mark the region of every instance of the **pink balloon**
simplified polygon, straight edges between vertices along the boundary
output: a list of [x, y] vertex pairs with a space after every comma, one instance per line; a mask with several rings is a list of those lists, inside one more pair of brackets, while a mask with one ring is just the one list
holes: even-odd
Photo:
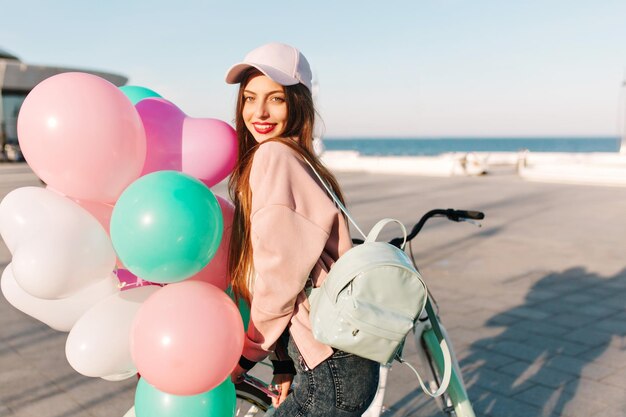
[[109, 235], [110, 235], [110, 222], [113, 209], [114, 205], [110, 204], [97, 202], [93, 201], [73, 199], [73, 200], [95, 217]]
[[228, 264], [229, 246], [232, 228], [234, 213], [234, 206], [230, 201], [218, 195], [215, 195], [222, 211], [224, 226], [222, 240], [216, 253], [208, 265], [195, 275], [188, 279], [206, 282], [215, 286], [225, 291], [230, 284], [231, 280], [228, 271]]
[[210, 187], [218, 183], [228, 176], [235, 166], [237, 156], [238, 144], [235, 130], [229, 125], [221, 120], [205, 118], [187, 118], [184, 123], [183, 136], [182, 171], [197, 178]]
[[210, 187], [218, 183], [228, 176], [235, 166], [237, 155], [237, 140], [235, 131], [231, 126], [221, 120], [206, 118], [192, 118], [187, 116], [177, 107], [173, 103], [161, 98], [147, 98], [136, 104], [136, 108], [141, 118], [146, 132], [147, 146], [146, 160], [142, 171], [142, 175], [161, 170], [174, 170], [183, 172], [201, 180]]
[[243, 348], [244, 334], [242, 319], [236, 306], [225, 293], [214, 286], [203, 282], [185, 280], [178, 283], [167, 285], [148, 298], [135, 317], [131, 332], [131, 354], [139, 373], [152, 385], [164, 392], [176, 395], [195, 395], [209, 390], [217, 386], [227, 377], [237, 364]]
[[36, 174], [51, 187], [62, 193], [75, 198], [103, 202], [114, 202], [124, 189], [139, 176], [144, 163], [146, 149], [145, 136], [141, 121], [133, 105], [119, 89], [108, 81], [94, 75], [82, 73], [63, 73], [46, 79], [35, 87], [26, 98], [21, 108], [18, 119], [18, 137], [25, 159]]
[[161, 170], [171, 170], [182, 171], [182, 141], [183, 125], [186, 115], [172, 103], [164, 99], [158, 98], [147, 98], [136, 104], [136, 108], [142, 121], [146, 134], [146, 141], [147, 145], [146, 158], [141, 174], [142, 175]]

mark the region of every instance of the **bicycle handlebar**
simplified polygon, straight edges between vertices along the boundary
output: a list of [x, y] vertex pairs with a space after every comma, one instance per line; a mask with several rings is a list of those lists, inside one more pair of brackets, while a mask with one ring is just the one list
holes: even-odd
[[460, 210], [456, 210], [448, 209], [448, 211], [452, 211], [451, 217], [456, 215], [457, 219], [452, 219], [450, 220], [460, 221], [464, 219], [480, 220], [484, 219], [485, 216], [483, 212], [476, 211]]
[[[418, 234], [429, 219], [433, 217], [447, 217], [449, 220], [458, 222], [462, 221], [483, 220], [485, 216], [483, 212], [468, 210], [442, 209], [434, 209], [423, 215], [419, 222], [414, 225], [407, 237], [406, 241], [409, 242]], [[397, 237], [388, 242], [397, 247], [401, 246], [403, 242], [403, 237]], [[364, 242], [362, 239], [352, 239], [354, 244], [360, 244]]]

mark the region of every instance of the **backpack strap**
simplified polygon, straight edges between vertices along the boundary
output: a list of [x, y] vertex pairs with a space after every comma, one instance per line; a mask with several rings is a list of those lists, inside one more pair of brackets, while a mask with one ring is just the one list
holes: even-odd
[[432, 397], [437, 397], [443, 394], [447, 389], [450, 383], [452, 368], [452, 360], [448, 345], [439, 325], [437, 318], [429, 298], [428, 297], [426, 304], [426, 310], [433, 330], [439, 343], [444, 361], [444, 367], [442, 380], [439, 387], [435, 391], [431, 391], [425, 384], [415, 368], [409, 363], [405, 361], [400, 357], [396, 358], [399, 362], [408, 366], [416, 375], [423, 391], [428, 395]]
[[403, 242], [400, 248], [403, 249], [406, 243], [407, 237], [407, 232], [405, 227], [403, 223], [396, 219], [389, 218], [385, 218], [376, 223], [373, 227], [364, 242], [375, 242], [379, 234], [386, 225], [393, 222], [397, 223], [400, 227], [402, 231], [403, 235]]
[[355, 227], [360, 234], [366, 239], [367, 237], [363, 231], [360, 228], [336, 195], [308, 160], [307, 158], [303, 158], [305, 162], [309, 165], [317, 177], [320, 181], [327, 192], [341, 211], [344, 213], [349, 220]]

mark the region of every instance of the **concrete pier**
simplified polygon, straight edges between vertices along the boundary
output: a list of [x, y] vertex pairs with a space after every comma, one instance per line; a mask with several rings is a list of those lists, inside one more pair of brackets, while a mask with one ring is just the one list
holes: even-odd
[[[433, 219], [413, 242], [413, 252], [426, 281], [439, 305], [441, 317], [453, 340], [478, 416], [626, 417], [626, 188], [601, 187], [527, 182], [512, 174], [445, 178], [357, 173], [338, 174], [353, 215], [367, 231], [379, 218], [394, 217], [411, 226], [425, 212], [433, 208], [453, 208], [485, 211], [486, 217], [481, 228], [466, 223], [456, 224], [443, 219]], [[52, 330], [13, 308], [0, 296], [0, 417], [122, 417], [133, 402], [135, 380], [112, 382], [80, 376], [66, 362], [64, 348], [66, 335]], [[396, 365], [390, 373], [386, 401], [389, 416], [439, 416], [434, 400], [425, 397], [411, 371]], [[0, 165], [0, 197], [17, 187], [40, 184], [26, 165]], [[5, 268], [11, 257], [3, 244], [0, 250], [0, 264]], [[410, 342], [406, 352], [408, 361], [416, 359], [414, 343]], [[381, 237], [389, 239], [398, 233], [390, 226]], [[225, 195], [224, 183], [214, 189], [218, 194]]]

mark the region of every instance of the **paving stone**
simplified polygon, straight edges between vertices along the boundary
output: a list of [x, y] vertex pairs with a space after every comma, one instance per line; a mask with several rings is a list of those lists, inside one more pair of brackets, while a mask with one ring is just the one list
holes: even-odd
[[607, 376], [600, 381], [603, 383], [610, 384], [623, 389], [626, 390], [626, 368], [622, 368], [611, 374]]
[[560, 355], [550, 358], [545, 364], [545, 366], [565, 372], [566, 372], [578, 377], [586, 377], [584, 378], [599, 380], [615, 372], [615, 369], [607, 366], [601, 365], [595, 362], [565, 355]]
[[498, 370], [516, 378], [517, 381], [530, 381], [552, 388], [558, 388], [564, 386], [568, 382], [577, 378], [577, 376], [549, 368], [542, 361], [533, 363], [529, 363], [520, 361], [516, 361], [516, 362], [502, 366]]
[[608, 404], [623, 404], [626, 400], [626, 390], [615, 386], [587, 379], [581, 377], [580, 379], [572, 381], [566, 385], [565, 389], [582, 400], [591, 401], [596, 401]]
[[519, 381], [515, 378], [500, 372], [485, 368], [480, 369], [470, 373], [468, 379], [472, 385], [477, 385], [492, 392], [496, 392], [502, 395], [510, 397], [517, 393], [536, 385], [534, 382], [524, 381]]
[[574, 394], [563, 389], [555, 389], [542, 386], [535, 386], [514, 396], [514, 398], [536, 406], [542, 410], [542, 414], [564, 415], [570, 417], [587, 417], [599, 411], [607, 408], [607, 404], [600, 402], [586, 400], [582, 401], [576, 398]]
[[626, 416], [626, 404], [610, 404], [606, 409], [593, 415], [592, 417], [622, 417]]
[[620, 308], [613, 306], [600, 304], [596, 302], [597, 303], [590, 303], [579, 307], [577, 310], [580, 314], [585, 315], [596, 317], [598, 319], [605, 318], [609, 318], [620, 312]]
[[581, 308], [587, 305], [591, 305], [597, 302], [597, 298], [594, 294], [590, 294], [586, 292], [574, 292], [559, 298], [559, 300], [576, 306], [579, 308]]
[[626, 304], [626, 296], [623, 294], [618, 294], [620, 295], [615, 295], [609, 298], [602, 300], [602, 303], [606, 305], [613, 306], [617, 308], [624, 308]]
[[550, 314], [550, 317], [562, 314], [570, 313], [576, 310], [576, 306], [568, 303], [565, 303], [559, 300], [550, 300], [546, 301], [541, 301], [543, 302], [529, 304], [529, 307]]
[[531, 302], [536, 302], [557, 299], [561, 295], [559, 291], [553, 291], [546, 289], [535, 289], [535, 290], [527, 294], [526, 299]]
[[537, 309], [530, 307], [518, 307], [507, 310], [507, 314], [511, 315], [525, 319], [536, 320], [542, 320], [547, 318], [551, 316], [551, 313], [541, 311]]
[[513, 316], [505, 313], [501, 313], [488, 319], [487, 324], [488, 326], [507, 327], [522, 320], [520, 317]]
[[610, 288], [615, 291], [613, 292], [617, 292], [621, 291], [626, 292], [626, 280], [620, 277], [616, 277], [616, 278], [609, 280], [605, 286], [608, 288]]
[[558, 325], [572, 328], [576, 328], [595, 322], [595, 318], [588, 316], [582, 316], [576, 312], [565, 312], [567, 313], [558, 314], [550, 318], [551, 323]]
[[[499, 312], [509, 309], [512, 302], [504, 297], [500, 297], [496, 294], [492, 294], [487, 297], [481, 297], [469, 296], [469, 298], [464, 301], [463, 305], [468, 307], [466, 311], [479, 310], [489, 310], [494, 315]], [[483, 289], [484, 293], [491, 293], [493, 290], [493, 285], [489, 285], [487, 288]]]
[[507, 329], [507, 332], [518, 331], [525, 335], [529, 333], [550, 336], [561, 336], [568, 332], [571, 332], [571, 329], [553, 324], [548, 320], [525, 320], [514, 324]]
[[543, 335], [530, 335], [523, 341], [528, 345], [544, 350], [545, 354], [550, 356], [566, 354], [572, 356], [580, 354], [591, 349], [591, 347], [583, 344], [575, 343], [570, 342], [562, 338], [551, 337]]
[[136, 380], [134, 377], [124, 381], [115, 382], [103, 381], [105, 383], [100, 383], [100, 381], [90, 383], [86, 382], [89, 378], [84, 377], [82, 383], [74, 386], [66, 388], [67, 394], [75, 400], [76, 406], [69, 410], [60, 417], [80, 417], [83, 410], [89, 410], [94, 417], [109, 417], [111, 408], [126, 410], [130, 408], [134, 403], [134, 395], [136, 384]]
[[493, 417], [520, 417], [541, 416], [541, 409], [523, 402], [504, 396], [497, 394], [492, 394], [485, 398], [474, 401], [473, 405], [478, 416], [483, 415]]
[[520, 319], [510, 316], [501, 315], [496, 314], [492, 311], [486, 310], [476, 310], [465, 314], [462, 321], [463, 323], [463, 327], [476, 329], [480, 329], [486, 326], [489, 327], [493, 326], [498, 327], [506, 326], [519, 320]]
[[606, 346], [611, 343], [613, 336], [608, 333], [595, 330], [595, 326], [588, 325], [569, 332], [569, 333], [562, 335], [565, 340], [586, 345], [591, 347]]
[[620, 368], [626, 364], [626, 350], [618, 348], [601, 346], [601, 347], [591, 349], [577, 356], [584, 360], [595, 361], [609, 367]]
[[618, 319], [606, 319], [597, 322], [594, 327], [599, 330], [606, 332], [610, 334], [622, 337], [626, 336], [626, 328], [624, 320]]
[[507, 341], [497, 341], [489, 345], [489, 349], [494, 350], [505, 355], [525, 361], [532, 362], [543, 355], [544, 355], [545, 349], [538, 348], [517, 342]]
[[493, 369], [497, 369], [511, 362], [515, 361], [515, 359], [505, 355], [501, 355], [494, 352], [485, 351], [486, 360], [484, 365]]
[[448, 331], [453, 340], [454, 346], [457, 346], [457, 340], [464, 344], [474, 344], [474, 343], [482, 340], [496, 337], [502, 333], [502, 329], [498, 328], [488, 328], [478, 331], [475, 329], [470, 329], [462, 327], [456, 327], [452, 330], [448, 329]]
[[[610, 317], [613, 320], [617, 320], [626, 321], [626, 304], [621, 310], [621, 311], [614, 316]], [[626, 299], [626, 294], [624, 296]]]

